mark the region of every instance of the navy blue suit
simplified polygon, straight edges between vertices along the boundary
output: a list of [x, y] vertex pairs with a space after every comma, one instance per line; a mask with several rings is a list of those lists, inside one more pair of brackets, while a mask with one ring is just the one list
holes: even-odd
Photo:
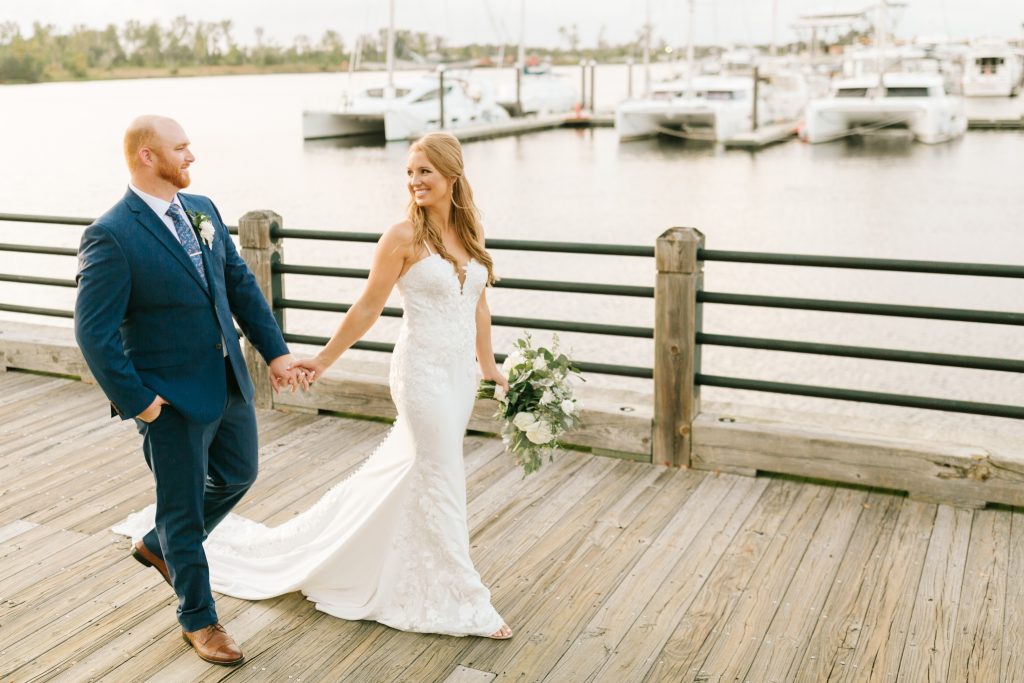
[[217, 621], [202, 541], [250, 487], [256, 476], [258, 451], [252, 383], [239, 344], [233, 319], [267, 362], [288, 353], [284, 338], [258, 285], [238, 253], [215, 206], [207, 197], [178, 193], [183, 208], [210, 216], [216, 232], [211, 248], [200, 242], [207, 284], [170, 230], [146, 203], [129, 189], [122, 200], [85, 230], [79, 250], [78, 292], [75, 309], [75, 335], [89, 368], [111, 403], [111, 412], [127, 420], [145, 411], [158, 394], [169, 402], [151, 424], [135, 419], [144, 440], [144, 454], [156, 480], [156, 527], [143, 539], [149, 549], [165, 559], [179, 600], [178, 617], [184, 629], [192, 632]]

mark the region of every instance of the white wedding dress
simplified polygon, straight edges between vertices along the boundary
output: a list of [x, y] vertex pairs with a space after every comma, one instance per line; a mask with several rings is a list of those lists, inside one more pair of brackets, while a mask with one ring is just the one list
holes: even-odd
[[[321, 611], [347, 620], [373, 620], [404, 631], [489, 636], [504, 625], [469, 556], [463, 440], [479, 382], [475, 358], [475, 307], [488, 277], [486, 268], [471, 259], [461, 284], [451, 264], [433, 252], [411, 266], [397, 283], [406, 310], [390, 367], [390, 387], [399, 415], [390, 433], [355, 474], [331, 489], [309, 509], [279, 526], [269, 527], [237, 515], [228, 515], [204, 543], [213, 590], [252, 601], [301, 590]], [[113, 531], [139, 539], [153, 527], [152, 505], [113, 527]]]

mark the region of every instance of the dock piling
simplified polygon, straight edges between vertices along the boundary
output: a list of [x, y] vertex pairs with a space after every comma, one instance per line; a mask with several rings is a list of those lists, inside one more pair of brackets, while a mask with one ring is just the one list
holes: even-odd
[[[241, 245], [241, 256], [254, 276], [264, 296], [274, 311], [274, 315], [281, 329], [285, 330], [285, 310], [273, 307], [273, 301], [284, 297], [282, 274], [273, 272], [273, 264], [281, 262], [283, 255], [283, 241], [272, 234], [282, 228], [283, 218], [273, 211], [248, 211], [239, 221], [239, 237]], [[273, 408], [273, 392], [267, 374], [267, 366], [257, 350], [247, 342], [243, 344], [243, 352], [255, 389], [255, 405], [260, 408]]]
[[655, 249], [657, 273], [655, 290], [654, 369], [654, 412], [652, 428], [652, 461], [658, 465], [688, 467], [690, 463], [692, 440], [691, 424], [700, 411], [699, 385], [694, 381], [700, 370], [700, 349], [695, 342], [701, 327], [702, 311], [697, 299], [698, 293], [703, 287], [703, 264], [698, 258], [698, 250], [704, 247], [704, 235], [695, 228], [671, 228], [658, 238]]

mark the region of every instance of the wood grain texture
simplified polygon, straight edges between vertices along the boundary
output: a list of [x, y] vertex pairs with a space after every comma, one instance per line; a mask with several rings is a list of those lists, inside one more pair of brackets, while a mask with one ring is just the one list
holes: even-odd
[[[173, 681], [498, 681], [795, 681], [1015, 681], [1023, 678], [1019, 643], [1024, 614], [1024, 524], [1017, 509], [972, 510], [925, 503], [881, 491], [678, 469], [566, 452], [525, 478], [493, 437], [468, 436], [464, 448], [471, 554], [497, 608], [516, 632], [510, 642], [399, 632], [371, 622], [348, 622], [320, 613], [298, 592], [259, 602], [218, 596], [218, 615], [246, 652], [247, 664], [231, 671], [202, 662], [181, 640], [174, 614], [176, 599], [158, 574], [128, 557], [129, 541], [108, 531], [109, 525], [151, 501], [152, 485], [134, 429], [108, 417], [98, 388], [63, 379], [3, 373], [0, 387], [0, 681], [142, 680]], [[237, 511], [276, 524], [304, 509], [363, 460], [388, 430], [386, 423], [259, 410], [261, 475]]]
[[737, 467], [906, 491], [922, 502], [945, 502], [966, 507], [983, 507], [986, 502], [1024, 506], [1024, 474], [1019, 459], [991, 453], [981, 448], [945, 442], [934, 442], [828, 429], [822, 427], [760, 420], [750, 421], [730, 417], [731, 422], [720, 421], [716, 415], [703, 414], [694, 421], [694, 439], [693, 468], [706, 470]]

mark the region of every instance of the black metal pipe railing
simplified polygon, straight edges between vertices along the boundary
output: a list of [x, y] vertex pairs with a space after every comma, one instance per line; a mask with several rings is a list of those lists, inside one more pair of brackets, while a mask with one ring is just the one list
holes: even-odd
[[1018, 278], [1024, 278], [1024, 267], [1015, 265], [995, 264], [984, 264], [914, 260], [827, 256], [794, 254], [698, 249], [697, 254], [698, 260], [755, 264], [820, 267], [904, 272]]
[[[1024, 278], [1024, 266], [868, 258], [697, 249], [697, 258], [701, 261], [1011, 278]], [[697, 332], [696, 343], [701, 344], [996, 371], [1024, 372], [1024, 360], [949, 354], [713, 334]], [[700, 303], [749, 306], [1007, 325], [1024, 325], [1024, 313], [855, 302], [700, 291], [696, 297]], [[699, 374], [694, 379], [702, 385], [1007, 417], [1024, 418], [1022, 407]], [[345, 313], [352, 305], [289, 299], [282, 297], [281, 276], [288, 274], [366, 279], [369, 270], [271, 263], [275, 283], [274, 310], [295, 309]], [[491, 249], [615, 256], [654, 257], [655, 248], [645, 246], [493, 239], [486, 242]], [[516, 317], [492, 316], [492, 325], [653, 339], [652, 328]], [[506, 278], [495, 284], [499, 288], [653, 298], [654, 287]], [[271, 234], [275, 238], [376, 243], [381, 233], [273, 228]], [[597, 363], [582, 361], [577, 364], [582, 371], [645, 378], [653, 377], [652, 368]], [[86, 226], [94, 221], [88, 218], [0, 213], [0, 221]], [[0, 251], [75, 257], [77, 249], [0, 243]], [[0, 281], [49, 286], [74, 287], [74, 280], [6, 274], [0, 274]], [[73, 311], [0, 303], [0, 311], [73, 318]], [[327, 337], [285, 333], [286, 340], [297, 343], [325, 344]], [[392, 343], [360, 341], [353, 348], [381, 352], [393, 352]], [[401, 317], [402, 308], [384, 308], [384, 316]], [[238, 234], [238, 226], [228, 226], [231, 234]]]
[[50, 247], [0, 243], [0, 251], [9, 252], [65, 256], [77, 257], [78, 252], [77, 248]]
[[[627, 337], [653, 339], [654, 332], [652, 328], [567, 321], [501, 316], [491, 316], [492, 325], [506, 327], [515, 327]], [[275, 299], [272, 306], [276, 309], [293, 309], [340, 313], [346, 313], [353, 304], [286, 299]], [[381, 316], [399, 318], [403, 316], [403, 308], [385, 307], [382, 311]]]
[[901, 350], [759, 338], [701, 333], [696, 333], [697, 344], [800, 353], [828, 356], [912, 363], [940, 366], [1024, 373], [1024, 360], [1017, 360], [986, 357]]
[[[495, 283], [495, 288], [502, 288], [569, 293], [579, 293], [648, 298], [654, 297], [654, 288], [628, 285], [521, 279], [504, 278]], [[289, 274], [364, 279], [368, 277], [370, 271], [363, 269], [343, 268], [276, 263], [272, 265], [272, 274]]]
[[84, 226], [90, 225], [95, 219], [91, 218], [37, 215], [9, 213], [0, 213], [0, 222], [22, 222], [63, 225]]
[[[597, 255], [644, 257], [654, 257], [654, 248], [649, 246], [612, 244], [496, 239], [487, 239], [485, 244], [488, 249], [519, 251]], [[377, 243], [382, 233], [368, 232], [326, 231], [320, 230], [278, 228], [271, 231], [271, 237], [311, 240], [365, 243]]]
[[[584, 372], [651, 379], [653, 375], [652, 368], [611, 364], [607, 364], [574, 360], [573, 365]], [[320, 346], [324, 345], [329, 341], [328, 337], [287, 333], [284, 336], [286, 342], [314, 345]], [[356, 343], [351, 347], [355, 349], [393, 353], [394, 345], [389, 343], [360, 341]], [[502, 363], [508, 354], [494, 354], [498, 363]]]
[[1020, 419], [1024, 418], [1024, 406], [985, 403], [848, 389], [709, 375], [697, 374], [694, 379], [697, 385], [783, 394], [915, 408], [939, 410], [972, 414]]
[[1015, 325], [1024, 325], [1024, 313], [1016, 313], [961, 309], [856, 302], [713, 292], [704, 290], [697, 293], [698, 302], [762, 307], [902, 317], [967, 322]]
[[[5, 213], [0, 213], [0, 222], [22, 222], [42, 224], [67, 225], [74, 226], [87, 226], [92, 224], [97, 219], [91, 218], [51, 216]], [[233, 225], [228, 225], [227, 227], [230, 234], [234, 235], [238, 235], [238, 227]]]
[[75, 280], [30, 276], [0, 273], [0, 281], [14, 283], [76, 288], [77, 284]]
[[66, 310], [8, 304], [0, 303], [0, 311], [44, 316], [48, 317], [73, 318], [75, 313], [70, 310]]

